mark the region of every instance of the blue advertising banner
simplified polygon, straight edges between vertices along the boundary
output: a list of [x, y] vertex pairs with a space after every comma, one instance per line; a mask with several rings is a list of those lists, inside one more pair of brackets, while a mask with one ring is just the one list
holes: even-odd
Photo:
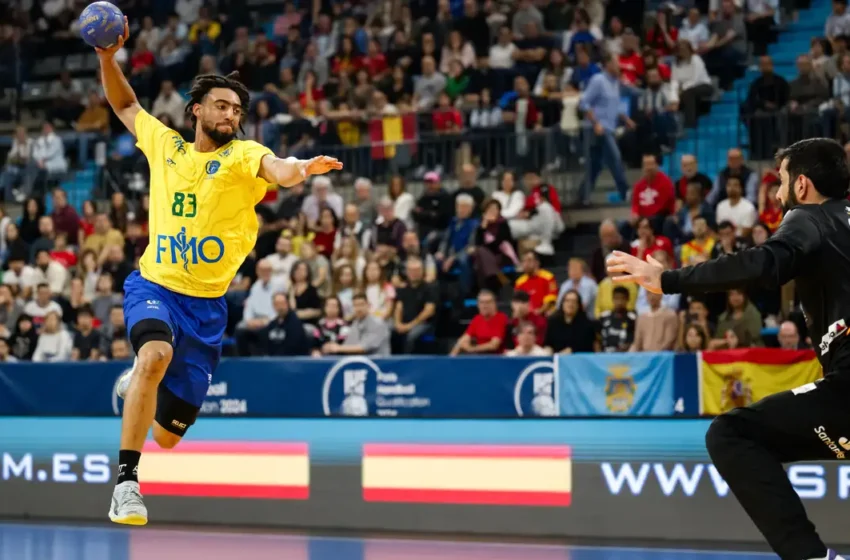
[[[355, 416], [468, 417], [557, 416], [559, 410], [552, 358], [434, 357], [407, 357], [380, 359], [353, 356], [340, 359], [224, 359], [216, 371], [201, 411], [202, 415], [225, 416], [282, 417]], [[123, 402], [114, 395], [114, 386], [119, 376], [130, 367], [130, 363], [70, 363], [66, 364], [10, 364], [0, 367], [0, 416], [112, 416], [120, 414]]]
[[560, 413], [564, 416], [607, 416], [612, 415], [635, 416], [669, 416], [674, 414], [676, 406], [674, 395], [674, 353], [630, 353], [626, 354], [578, 354], [558, 356], [558, 374], [560, 386]]

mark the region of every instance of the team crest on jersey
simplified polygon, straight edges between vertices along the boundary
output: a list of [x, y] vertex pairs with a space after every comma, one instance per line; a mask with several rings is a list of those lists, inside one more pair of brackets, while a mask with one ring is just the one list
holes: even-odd
[[205, 169], [208, 177], [213, 175], [219, 170], [221, 165], [219, 161], [215, 160], [212, 160], [207, 162]]
[[221, 157], [224, 158], [228, 157], [233, 151], [233, 147], [231, 146], [220, 154]]

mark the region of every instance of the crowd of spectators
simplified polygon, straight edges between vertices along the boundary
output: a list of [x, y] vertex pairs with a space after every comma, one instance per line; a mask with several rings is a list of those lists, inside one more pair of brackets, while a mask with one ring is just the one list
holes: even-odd
[[[260, 228], [255, 252], [246, 260], [228, 291], [229, 328], [237, 355], [318, 355], [434, 352], [437, 323], [446, 306], [457, 308], [476, 295], [478, 312], [450, 353], [552, 354], [565, 352], [729, 348], [762, 344], [762, 327], [777, 326], [782, 346], [805, 345], [804, 326], [779, 290], [734, 291], [705, 298], [655, 296], [630, 285], [614, 286], [604, 271], [604, 258], [614, 248], [657, 259], [669, 267], [685, 266], [765, 242], [782, 218], [774, 199], [779, 177], [749, 168], [740, 149], [729, 150], [727, 166], [713, 179], [699, 172], [696, 156], [685, 156], [675, 183], [657, 164], [683, 128], [693, 127], [718, 89], [726, 88], [746, 67], [750, 53], [758, 55], [761, 72], [741, 110], [759, 126], [750, 126], [753, 154], [769, 155], [777, 138], [806, 134], [814, 125], [836, 136], [846, 134], [845, 102], [850, 64], [845, 59], [850, 20], [844, 0], [836, 0], [822, 39], [799, 62], [801, 77], [789, 85], [772, 72], [766, 46], [773, 38], [781, 8], [804, 7], [805, 1], [712, 0], [665, 4], [646, 22], [644, 0], [572, 0], [359, 2], [286, 1], [265, 25], [239, 3], [192, 0], [137, 2], [128, 4], [133, 39], [117, 57], [146, 107], [191, 142], [181, 89], [196, 73], [238, 71], [254, 94], [244, 134], [283, 155], [305, 157], [321, 152], [341, 156], [354, 185], [346, 198], [332, 186], [344, 177], [319, 177], [257, 207]], [[124, 195], [141, 157], [131, 137], [106, 109], [102, 88], [63, 72], [51, 87], [51, 104], [37, 139], [19, 127], [0, 178], [4, 200], [25, 201], [22, 221], [0, 220], [0, 245], [4, 266], [0, 295], [6, 352], [0, 342], [0, 359], [45, 360], [122, 358], [128, 356], [121, 304], [123, 283], [147, 244], [147, 196]], [[582, 156], [587, 170], [578, 201], [585, 204], [603, 167], [609, 167], [622, 200], [631, 202], [631, 219], [600, 225], [600, 248], [589, 261], [570, 259], [565, 282], [555, 281], [555, 242], [565, 229], [561, 199], [544, 177]], [[106, 137], [112, 142], [104, 167], [116, 186], [104, 214], [90, 201], [78, 216], [61, 189], [52, 190], [52, 212], [43, 211], [43, 186], [89, 156], [90, 146]], [[18, 5], [0, 38], [25, 44], [39, 34], [57, 40], [50, 49], [75, 48], [74, 18], [79, 2], [58, 1]], [[76, 130], [76, 153], [67, 154], [58, 132]], [[643, 169], [640, 181], [630, 186], [623, 167], [633, 161]], [[488, 195], [478, 184], [486, 173], [496, 179], [496, 190]], [[377, 196], [371, 180], [387, 179], [388, 196]], [[418, 198], [405, 185], [413, 178], [425, 183]], [[510, 294], [510, 314], [499, 311], [499, 299]], [[448, 176], [457, 177], [457, 189], [444, 188]]]

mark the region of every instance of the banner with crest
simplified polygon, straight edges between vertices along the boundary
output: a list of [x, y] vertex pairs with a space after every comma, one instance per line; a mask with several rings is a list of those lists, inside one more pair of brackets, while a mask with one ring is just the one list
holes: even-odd
[[772, 394], [796, 388], [813, 382], [822, 377], [822, 370], [814, 352], [810, 350], [785, 350], [773, 348], [746, 348], [742, 349], [703, 352], [701, 356], [702, 365], [700, 376], [701, 395], [700, 412], [706, 415], [718, 415], [737, 407], [746, 406]]
[[672, 416], [675, 411], [674, 384], [674, 354], [669, 353], [589, 354], [562, 355], [557, 358], [561, 416]]

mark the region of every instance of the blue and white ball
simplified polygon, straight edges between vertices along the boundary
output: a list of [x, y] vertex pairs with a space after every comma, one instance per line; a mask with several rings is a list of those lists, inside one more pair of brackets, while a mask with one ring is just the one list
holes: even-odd
[[99, 1], [89, 5], [84, 9], [79, 18], [80, 33], [84, 41], [92, 47], [107, 48], [113, 46], [124, 33], [124, 16], [120, 9], [109, 2]]

